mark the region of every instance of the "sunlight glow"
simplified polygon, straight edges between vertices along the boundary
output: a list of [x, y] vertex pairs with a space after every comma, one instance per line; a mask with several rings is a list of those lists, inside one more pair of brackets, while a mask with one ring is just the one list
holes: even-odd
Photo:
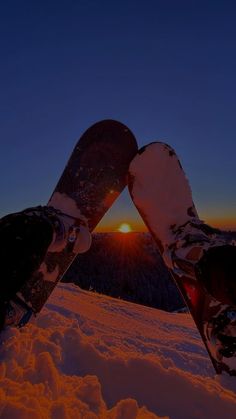
[[125, 223], [123, 223], [123, 225], [122, 223], [118, 229], [118, 231], [124, 233], [128, 233], [132, 231], [131, 226], [129, 224]]

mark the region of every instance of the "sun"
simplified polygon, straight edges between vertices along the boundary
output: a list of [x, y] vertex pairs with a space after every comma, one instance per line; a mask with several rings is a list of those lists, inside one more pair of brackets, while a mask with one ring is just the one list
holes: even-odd
[[119, 226], [118, 230], [119, 232], [124, 233], [130, 233], [132, 230], [131, 226], [127, 223], [123, 223]]

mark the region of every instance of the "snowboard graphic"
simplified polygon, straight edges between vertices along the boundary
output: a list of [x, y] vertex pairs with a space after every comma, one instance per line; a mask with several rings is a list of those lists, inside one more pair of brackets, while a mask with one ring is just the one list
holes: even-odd
[[[236, 375], [236, 307], [233, 302], [236, 297], [230, 298], [230, 283], [226, 283], [223, 267], [221, 277], [216, 277], [216, 270], [212, 270], [209, 264], [217, 264], [214, 254], [220, 259], [226, 252], [231, 263], [236, 260], [236, 247], [226, 243], [223, 233], [206, 225], [199, 218], [192, 197], [191, 190], [179, 160], [173, 149], [164, 143], [154, 142], [141, 149], [130, 164], [129, 173], [129, 190], [133, 201], [144, 221], [155, 240], [159, 250], [177, 285], [191, 313], [217, 373], [225, 371], [231, 375]], [[233, 284], [236, 278], [232, 277], [231, 290], [236, 288]]]
[[[21, 326], [27, 323], [31, 315], [39, 312], [42, 308], [58, 282], [63, 276], [78, 253], [77, 238], [87, 241], [86, 230], [92, 232], [96, 226], [127, 184], [127, 175], [129, 164], [137, 151], [136, 141], [132, 133], [125, 125], [113, 120], [104, 120], [93, 125], [84, 133], [76, 145], [60, 179], [46, 207], [47, 217], [53, 216], [58, 213], [58, 217], [64, 220], [62, 224], [67, 226], [66, 240], [61, 248], [56, 246], [53, 248], [49, 247], [44, 259], [39, 268], [23, 286], [10, 303], [5, 324]], [[64, 234], [59, 231], [57, 235]]]

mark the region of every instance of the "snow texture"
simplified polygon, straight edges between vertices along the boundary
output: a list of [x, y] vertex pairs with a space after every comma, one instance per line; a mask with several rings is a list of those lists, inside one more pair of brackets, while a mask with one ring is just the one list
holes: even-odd
[[201, 340], [189, 314], [169, 313], [87, 292], [74, 285], [59, 284], [46, 306], [33, 322], [21, 330], [10, 328], [0, 335], [0, 418], [5, 419], [68, 419], [72, 418], [145, 419], [163, 418], [180, 419], [223, 419], [236, 419], [236, 377], [216, 376]]

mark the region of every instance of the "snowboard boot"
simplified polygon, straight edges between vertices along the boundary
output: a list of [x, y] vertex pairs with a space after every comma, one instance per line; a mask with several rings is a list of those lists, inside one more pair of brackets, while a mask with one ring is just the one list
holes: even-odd
[[49, 246], [52, 241], [54, 228], [51, 222], [47, 218], [42, 215], [42, 207], [38, 207], [34, 209], [29, 209], [3, 217], [0, 221], [0, 246], [1, 268], [1, 273], [0, 290], [1, 300], [7, 300], [12, 297], [25, 281], [39, 266], [44, 257]]
[[[52, 207], [39, 207], [30, 208], [18, 213], [8, 215], [0, 220], [0, 250], [2, 270], [2, 277], [5, 281], [0, 281], [0, 295], [8, 297], [16, 292], [25, 280], [39, 267], [45, 256], [47, 251], [59, 251], [67, 245], [71, 247], [76, 254], [85, 252], [90, 248], [91, 242], [91, 235], [84, 221], [77, 219], [74, 223], [74, 218], [57, 210]], [[75, 227], [71, 228], [71, 218], [73, 218], [73, 224]]]
[[217, 300], [228, 305], [236, 305], [236, 246], [231, 246], [226, 244], [226, 245], [214, 247], [210, 247], [203, 255], [195, 267], [195, 271], [198, 279], [210, 294]]
[[[30, 208], [18, 213], [7, 215], [0, 220], [0, 244], [1, 266], [0, 297], [0, 331], [3, 325], [6, 312], [10, 313], [14, 313], [14, 307], [8, 301], [17, 299], [16, 294], [23, 285], [40, 266], [45, 257], [47, 251], [57, 252], [64, 248], [66, 244], [75, 253], [82, 253], [88, 250], [91, 244], [91, 235], [87, 227], [82, 220], [76, 220], [76, 224], [73, 217], [73, 228], [70, 227], [70, 216], [62, 213], [52, 207], [39, 207]], [[19, 305], [20, 301], [14, 301]], [[8, 317], [10, 320], [11, 316], [9, 313]]]
[[164, 253], [163, 257], [167, 265], [171, 268], [173, 272], [181, 276], [183, 273], [192, 278], [196, 277], [197, 279], [206, 290], [210, 294], [217, 300], [225, 304], [236, 305], [236, 247], [226, 242], [222, 234], [198, 219], [195, 218], [185, 224], [172, 229], [173, 235], [175, 241], [169, 244]]

